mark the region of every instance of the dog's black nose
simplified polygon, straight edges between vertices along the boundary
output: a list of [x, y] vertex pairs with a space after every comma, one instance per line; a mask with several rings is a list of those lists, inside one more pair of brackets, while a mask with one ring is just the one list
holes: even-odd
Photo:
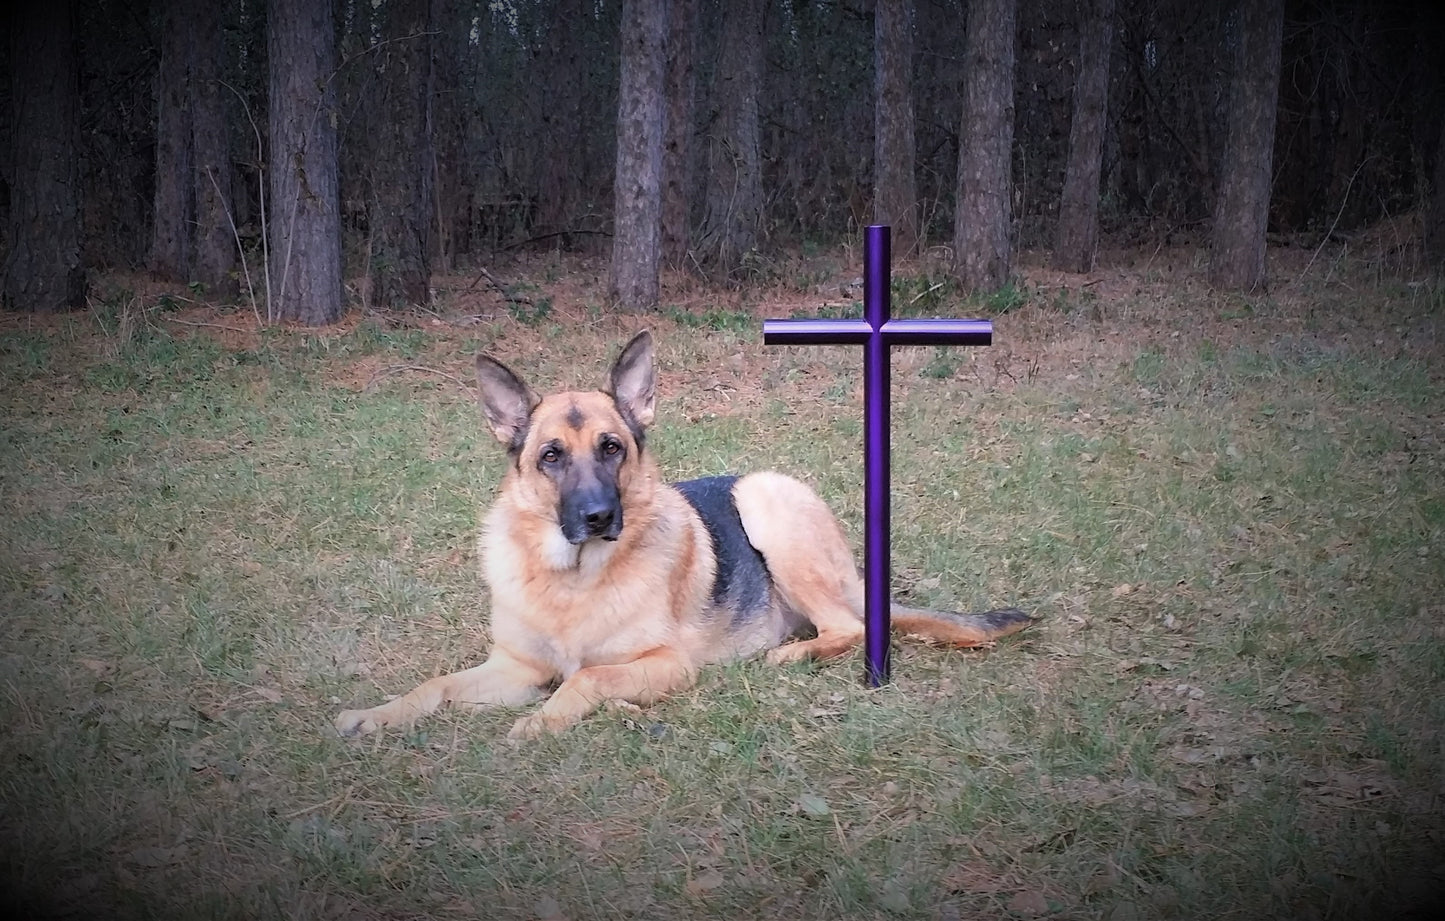
[[581, 489], [565, 494], [558, 510], [558, 521], [567, 540], [575, 545], [592, 539], [617, 540], [624, 523], [624, 512], [615, 486], [610, 488], [599, 485], [590, 489]]
[[584, 518], [589, 535], [593, 536], [604, 535], [610, 531], [616, 517], [614, 509], [609, 505], [599, 505], [585, 511]]

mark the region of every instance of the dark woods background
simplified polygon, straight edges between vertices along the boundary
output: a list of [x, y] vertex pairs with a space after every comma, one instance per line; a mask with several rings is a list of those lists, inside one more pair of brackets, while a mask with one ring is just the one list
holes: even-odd
[[[531, 246], [612, 253], [619, 128], [624, 2], [614, 0], [236, 0], [210, 5], [182, 0], [27, 0], [6, 14], [0, 202], [6, 305], [19, 310], [83, 305], [87, 277], [111, 269], [144, 269], [215, 299], [260, 297], [269, 318], [334, 319], [341, 274], [369, 278], [369, 303], [382, 307], [426, 301], [429, 276], [484, 265], [499, 253]], [[955, 204], [960, 198], [960, 142], [967, 139], [968, 30], [998, 28], [997, 15], [1013, 17], [1012, 85], [993, 84], [1013, 125], [1005, 220], [1009, 245], [1023, 249], [1054, 247], [1068, 164], [1083, 38], [1104, 35], [1108, 84], [1098, 145], [1097, 230], [1114, 245], [1209, 244], [1226, 168], [1238, 48], [1252, 21], [1246, 12], [1279, 2], [1212, 3], [1195, 0], [922, 0], [880, 3], [879, 42], [894, 42], [910, 65], [884, 112], [901, 113], [912, 99], [912, 201], [919, 248], [956, 245]], [[875, 118], [875, 4], [869, 0], [684, 0], [629, 5], [660, 61], [662, 96], [641, 101], [661, 110], [661, 262], [733, 283], [766, 277], [771, 253], [839, 240], [875, 219]], [[1445, 110], [1445, 18], [1436, 2], [1288, 2], [1284, 2], [1267, 217], [1272, 241], [1314, 244], [1388, 218], [1412, 217], [1420, 240], [1439, 241], [1442, 204], [1432, 202]], [[335, 277], [292, 280], [283, 267], [335, 262]], [[316, 209], [320, 230], [302, 232]]]

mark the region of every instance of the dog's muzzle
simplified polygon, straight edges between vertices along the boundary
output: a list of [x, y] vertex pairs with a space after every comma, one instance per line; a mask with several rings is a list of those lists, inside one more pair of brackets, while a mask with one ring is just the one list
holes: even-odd
[[623, 511], [616, 489], [597, 488], [571, 494], [565, 498], [559, 511], [561, 529], [565, 538], [574, 545], [596, 538], [613, 541], [619, 537], [623, 524]]

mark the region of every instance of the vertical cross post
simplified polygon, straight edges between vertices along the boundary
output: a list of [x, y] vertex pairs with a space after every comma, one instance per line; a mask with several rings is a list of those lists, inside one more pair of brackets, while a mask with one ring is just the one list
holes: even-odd
[[890, 377], [889, 350], [892, 345], [961, 345], [986, 346], [992, 343], [992, 323], [987, 320], [959, 319], [890, 319], [890, 227], [874, 224], [865, 230], [864, 319], [769, 319], [764, 321], [764, 344], [822, 345], [845, 344], [864, 345], [865, 550], [864, 555], [865, 606], [865, 682], [872, 688], [887, 682], [890, 676], [891, 595], [890, 590], [890, 462], [889, 407]]

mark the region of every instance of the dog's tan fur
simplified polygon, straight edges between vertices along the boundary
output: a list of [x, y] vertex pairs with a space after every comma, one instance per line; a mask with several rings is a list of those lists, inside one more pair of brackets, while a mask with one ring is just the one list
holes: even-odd
[[[372, 709], [343, 711], [334, 723], [347, 737], [409, 723], [447, 703], [476, 706], [521, 705], [540, 699], [560, 680], [541, 708], [514, 724], [513, 738], [566, 728], [609, 700], [647, 705], [692, 683], [700, 666], [767, 651], [773, 663], [838, 657], [863, 640], [863, 586], [839, 524], [814, 491], [791, 477], [768, 472], [739, 477], [731, 492], [749, 543], [763, 555], [774, 592], [760, 616], [736, 618], [715, 603], [712, 592], [717, 563], [708, 529], [687, 498], [664, 481], [639, 436], [654, 418], [652, 339], [643, 332], [626, 348], [613, 370], [610, 391], [566, 392], [539, 399], [502, 365], [482, 356], [477, 361], [484, 413], [500, 441], [511, 446], [513, 462], [484, 525], [479, 547], [492, 596], [492, 648], [487, 660], [476, 667], [431, 679], [404, 696]], [[547, 446], [581, 458], [612, 441], [625, 453], [615, 476], [623, 517], [617, 537], [570, 542], [559, 527], [558, 484], [540, 470]], [[959, 646], [981, 646], [1029, 624], [1023, 614], [999, 624], [978, 617], [894, 606], [894, 623], [900, 632], [918, 634]], [[816, 629], [816, 637], [785, 644], [804, 619]]]

